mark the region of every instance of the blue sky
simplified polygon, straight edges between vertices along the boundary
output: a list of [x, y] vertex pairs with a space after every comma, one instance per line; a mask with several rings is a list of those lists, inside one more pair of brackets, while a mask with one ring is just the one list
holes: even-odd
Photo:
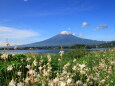
[[90, 39], [97, 40], [101, 40], [108, 41], [115, 40], [115, 0], [0, 0], [0, 42], [2, 43], [6, 42], [5, 41], [7, 37], [11, 43], [15, 43], [19, 44], [30, 43], [44, 40], [45, 39], [49, 38], [61, 32], [62, 31], [68, 31], [76, 34], [76, 36], [85, 38]]

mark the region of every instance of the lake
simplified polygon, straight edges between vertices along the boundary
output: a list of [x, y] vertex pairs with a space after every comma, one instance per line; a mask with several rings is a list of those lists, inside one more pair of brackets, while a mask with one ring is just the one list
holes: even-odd
[[[46, 49], [48, 50], [43, 49], [41, 50], [8, 50], [7, 53], [10, 54], [14, 53], [17, 54], [22, 54], [31, 52], [36, 53], [44, 54], [47, 53], [58, 54], [60, 50], [61, 49]], [[63, 48], [64, 52], [67, 52], [71, 50], [69, 49], [64, 49]], [[0, 53], [4, 52], [2, 51], [4, 50], [0, 50]]]
[[[57, 54], [59, 53], [60, 49], [49, 49], [45, 50], [47, 49], [43, 49], [41, 50], [8, 50], [7, 53], [10, 54], [14, 53], [17, 54], [22, 54], [31, 52], [36, 53], [44, 54], [48, 53]], [[106, 50], [110, 50], [107, 48], [93, 48], [91, 49], [82, 49], [84, 50], [95, 51]], [[64, 52], [68, 52], [73, 49], [64, 49], [63, 48]], [[0, 50], [0, 53], [4, 52], [2, 51], [4, 50]]]

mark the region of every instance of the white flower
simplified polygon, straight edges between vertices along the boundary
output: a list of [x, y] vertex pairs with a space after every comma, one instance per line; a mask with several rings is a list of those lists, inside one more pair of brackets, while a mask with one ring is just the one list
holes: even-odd
[[28, 73], [30, 74], [34, 74], [35, 72], [35, 70], [29, 70]]
[[62, 75], [68, 74], [67, 73], [67, 71], [63, 70]]
[[61, 81], [59, 86], [66, 86], [66, 83]]
[[16, 86], [16, 82], [12, 79], [8, 86]]
[[42, 67], [41, 66], [37, 69], [42, 70]]
[[24, 86], [24, 83], [20, 82], [16, 84], [18, 85], [16, 86]]
[[26, 77], [25, 80], [26, 83], [29, 83], [30, 78]]
[[74, 70], [77, 70], [77, 67], [75, 66], [74, 65], [72, 69]]
[[61, 59], [58, 59], [58, 61], [61, 61]]
[[8, 54], [4, 54], [0, 57], [3, 59], [4, 59], [8, 58]]
[[70, 64], [69, 61], [66, 65], [63, 66], [67, 67], [71, 65]]
[[106, 65], [101, 63], [99, 65], [100, 70], [101, 69], [105, 68]]
[[92, 80], [95, 78], [92, 76], [88, 76], [89, 79]]
[[82, 81], [78, 80], [76, 83], [77, 86], [79, 86], [80, 84], [80, 86], [84, 83]]
[[11, 65], [7, 67], [7, 70], [10, 71], [13, 69], [13, 66]]
[[53, 79], [54, 84], [55, 83], [58, 83], [59, 82], [59, 78], [57, 78]]
[[46, 76], [44, 77], [49, 76], [49, 73], [46, 71], [44, 71], [43, 76]]
[[85, 84], [84, 82], [83, 86], [87, 86], [86, 82]]
[[100, 83], [101, 85], [105, 83], [105, 80], [101, 80]]
[[79, 64], [79, 67], [82, 69], [87, 66], [84, 64]]
[[35, 59], [33, 62], [34, 66], [37, 66], [37, 62], [38, 63]]
[[115, 62], [113, 61], [110, 62], [112, 65], [115, 64]]
[[22, 72], [17, 72], [17, 75], [20, 76], [21, 76]]
[[51, 57], [49, 53], [48, 56], [47, 54], [48, 62], [51, 62]]
[[93, 80], [97, 81], [99, 79], [96, 77], [94, 77]]
[[64, 52], [62, 49], [60, 52], [59, 51], [61, 58], [63, 56]]
[[30, 69], [31, 67], [32, 66], [29, 65], [25, 66], [26, 68]]
[[74, 59], [73, 61], [75, 64], [76, 60], [76, 59]]
[[96, 77], [100, 77], [100, 74], [98, 73], [96, 73]]
[[38, 80], [38, 78], [34, 78], [34, 82], [37, 82]]
[[81, 70], [80, 72], [82, 75], [86, 73], [86, 72]]
[[49, 81], [48, 86], [54, 86], [54, 85], [53, 81]]
[[15, 56], [14, 52], [12, 55], [13, 56]]
[[28, 57], [26, 61], [28, 61], [28, 62], [32, 59]]
[[68, 79], [67, 82], [67, 84], [70, 84], [72, 81], [72, 79]]

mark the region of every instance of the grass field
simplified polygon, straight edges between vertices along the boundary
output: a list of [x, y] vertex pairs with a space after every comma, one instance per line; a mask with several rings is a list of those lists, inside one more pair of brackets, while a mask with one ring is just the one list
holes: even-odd
[[25, 54], [13, 54], [7, 55], [7, 53], [0, 54], [0, 86], [115, 86], [115, 52], [114, 50], [108, 51], [80, 51], [74, 50], [67, 53], [64, 53], [62, 50], [58, 55], [50, 54], [43, 54], [45, 55], [31, 53]]

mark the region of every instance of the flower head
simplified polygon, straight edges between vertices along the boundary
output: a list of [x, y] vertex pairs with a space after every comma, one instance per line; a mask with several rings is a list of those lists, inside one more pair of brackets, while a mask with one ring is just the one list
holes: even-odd
[[20, 82], [16, 84], [18, 85], [16, 86], [24, 86], [24, 83]]
[[9, 84], [8, 86], [16, 86], [16, 82], [12, 79]]
[[13, 66], [11, 65], [7, 67], [7, 70], [10, 71], [13, 69]]

